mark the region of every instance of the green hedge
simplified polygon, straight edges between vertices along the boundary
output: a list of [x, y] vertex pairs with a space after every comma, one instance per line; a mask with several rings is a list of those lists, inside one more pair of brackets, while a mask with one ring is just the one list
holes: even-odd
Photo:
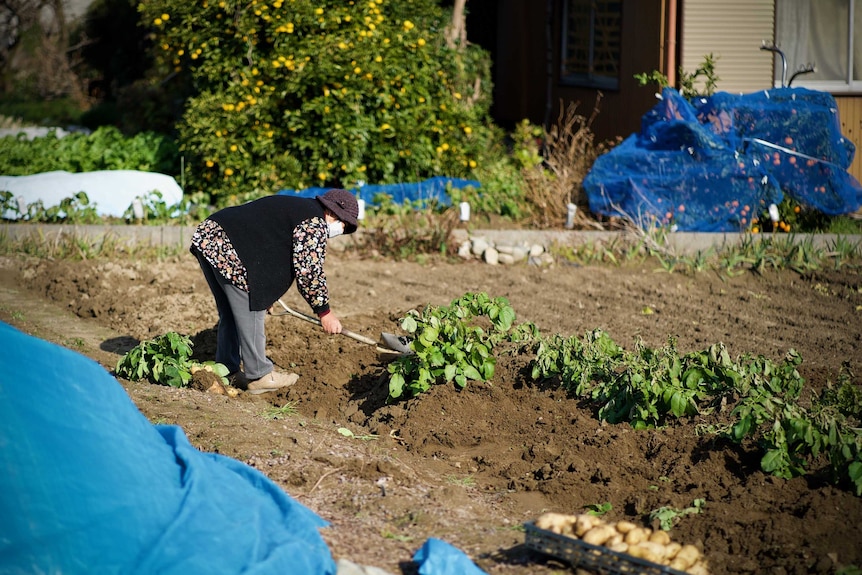
[[72, 133], [61, 138], [53, 131], [47, 136], [28, 140], [24, 135], [0, 137], [0, 174], [12, 176], [26, 175], [59, 170], [75, 173], [100, 170], [119, 170], [124, 169], [156, 172], [177, 176], [180, 172], [180, 164], [177, 147], [173, 140], [165, 136], [149, 132], [144, 132], [132, 137], [126, 137], [115, 127], [101, 127], [90, 134]]
[[478, 47], [449, 48], [443, 34], [450, 15], [431, 0], [364, 0], [356, 3], [337, 0], [275, 0], [271, 2], [220, 0], [181, 4], [170, 0], [144, 0], [140, 5], [143, 21], [151, 26], [163, 76], [177, 73], [191, 75], [197, 95], [189, 100], [178, 133], [187, 164], [187, 192], [207, 196], [216, 204], [231, 204], [280, 189], [316, 186], [354, 187], [359, 181], [386, 183], [421, 180], [434, 175], [472, 177], [500, 135], [490, 120], [490, 57]]

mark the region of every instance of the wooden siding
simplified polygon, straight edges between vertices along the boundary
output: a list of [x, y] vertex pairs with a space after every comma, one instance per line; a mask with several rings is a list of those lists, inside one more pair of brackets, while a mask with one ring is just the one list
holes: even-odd
[[682, 66], [686, 73], [691, 74], [703, 63], [705, 56], [711, 53], [717, 58], [716, 71], [719, 80], [717, 86], [718, 90], [734, 93], [744, 93], [772, 87], [774, 57], [773, 53], [759, 50], [763, 41], [772, 42], [774, 38], [774, 0], [726, 0], [719, 2], [712, 0], [686, 0], [682, 5]]
[[[619, 88], [615, 90], [600, 90], [562, 85], [559, 80], [559, 50], [555, 50], [554, 75], [548, 102], [552, 108], [547, 117], [552, 124], [557, 121], [561, 105], [578, 104], [577, 113], [589, 117], [593, 111], [598, 93], [602, 95], [598, 113], [591, 126], [598, 141], [612, 140], [618, 137], [626, 137], [640, 129], [642, 116], [656, 104], [657, 84], [643, 86], [634, 78], [635, 74], [648, 73], [657, 70], [664, 72], [662, 58], [663, 0], [622, 0], [621, 58], [619, 76]], [[560, 46], [560, 26], [555, 26], [552, 46]], [[558, 3], [557, 11], [554, 15], [554, 22], [560, 22], [562, 15], [562, 4]]]
[[839, 114], [839, 119], [843, 136], [853, 142], [856, 147], [856, 153], [853, 161], [848, 171], [858, 180], [862, 183], [862, 96], [834, 96], [838, 106]]

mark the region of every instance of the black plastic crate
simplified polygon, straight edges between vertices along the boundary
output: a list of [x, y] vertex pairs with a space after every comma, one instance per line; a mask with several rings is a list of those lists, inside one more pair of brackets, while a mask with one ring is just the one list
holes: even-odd
[[526, 522], [525, 527], [525, 543], [528, 548], [567, 561], [574, 567], [579, 567], [602, 574], [627, 575], [688, 575], [684, 572], [625, 554], [613, 551], [605, 547], [589, 544], [575, 538], [557, 534], [551, 531], [539, 528], [532, 522]]

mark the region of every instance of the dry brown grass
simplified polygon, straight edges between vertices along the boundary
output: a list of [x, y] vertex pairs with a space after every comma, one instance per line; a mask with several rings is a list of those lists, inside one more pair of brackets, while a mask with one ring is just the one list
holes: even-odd
[[571, 102], [566, 106], [561, 100], [560, 111], [556, 123], [544, 132], [543, 163], [523, 170], [525, 185], [525, 198], [531, 206], [532, 220], [531, 225], [542, 228], [562, 227], [565, 223], [568, 203], [572, 203], [579, 207], [575, 220], [575, 228], [597, 227], [597, 223], [585, 215], [586, 199], [583, 195], [582, 183], [597, 157], [606, 152], [616, 142], [597, 142], [591, 125], [598, 114], [601, 96], [600, 92], [589, 117], [577, 113], [579, 102]]
[[459, 224], [459, 214], [456, 206], [440, 211], [429, 208], [419, 209], [406, 208], [393, 214], [379, 215], [370, 215], [363, 225], [363, 234], [355, 239], [352, 245], [357, 252], [366, 256], [391, 258], [398, 260], [411, 260], [433, 254], [445, 255], [453, 250], [452, 233]]

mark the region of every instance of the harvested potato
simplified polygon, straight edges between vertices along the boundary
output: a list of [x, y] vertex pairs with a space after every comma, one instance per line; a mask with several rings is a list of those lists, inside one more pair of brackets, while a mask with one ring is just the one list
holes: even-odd
[[629, 545], [628, 554], [634, 557], [643, 559], [655, 563], [659, 563], [662, 559], [653, 552], [653, 551], [644, 546], [645, 541], [635, 545]]
[[624, 535], [615, 530], [613, 535], [604, 543], [605, 546], [610, 547], [620, 543], [624, 543]]
[[668, 533], [662, 530], [659, 530], [654, 532], [649, 536], [648, 540], [651, 542], [657, 543], [661, 545], [666, 545], [670, 543], [671, 539]]
[[686, 570], [690, 575], [709, 575], [708, 566], [704, 563], [697, 563]]
[[577, 537], [581, 537], [588, 531], [602, 522], [598, 517], [587, 514], [581, 514], [576, 517], [576, 521], [574, 527], [574, 533]]
[[637, 525], [631, 522], [627, 521], [618, 521], [615, 525], [618, 532], [624, 535], [637, 527]]
[[602, 545], [618, 532], [611, 526], [606, 524], [598, 525], [589, 530], [582, 536], [582, 540], [586, 543], [597, 545]]
[[636, 545], [643, 541], [647, 541], [651, 534], [651, 530], [644, 528], [640, 527], [636, 527], [628, 532], [625, 536], [625, 542], [631, 545]]
[[709, 575], [706, 561], [698, 547], [691, 545], [683, 545], [672, 540], [668, 532], [639, 526], [629, 521], [607, 522], [597, 516], [585, 513], [576, 515], [569, 515], [558, 513], [545, 513], [535, 521], [536, 526], [562, 535], [579, 538], [585, 543], [598, 546], [603, 546], [612, 551], [660, 565], [665, 565], [689, 575]]
[[644, 541], [640, 543], [639, 542], [638, 546], [649, 551], [653, 555], [659, 560], [656, 562], [663, 562], [666, 557], [666, 546], [662, 544], [650, 541]]
[[535, 525], [539, 528], [548, 530], [558, 534], [566, 535], [567, 534], [572, 534], [572, 527], [575, 521], [575, 516], [558, 513], [549, 512], [543, 514], [536, 520]]
[[682, 547], [680, 543], [672, 541], [666, 545], [666, 553], [665, 555], [666, 559], [674, 559]]
[[688, 570], [688, 568], [694, 565], [701, 556], [700, 551], [693, 545], [687, 544], [689, 545], [683, 545], [672, 561], [670, 566], [679, 570]]

